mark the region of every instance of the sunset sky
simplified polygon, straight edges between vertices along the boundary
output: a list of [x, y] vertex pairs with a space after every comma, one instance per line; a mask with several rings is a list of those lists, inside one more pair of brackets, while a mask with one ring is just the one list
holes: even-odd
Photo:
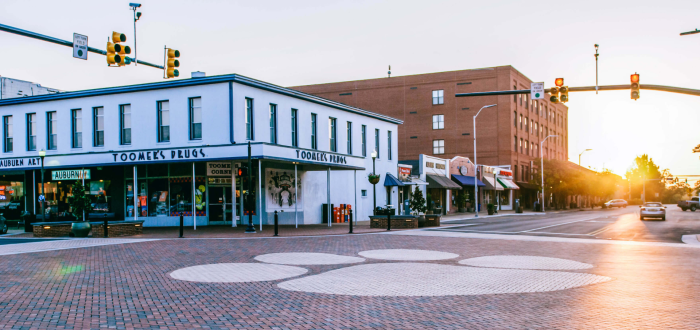
[[[561, 1], [552, 3], [525, 1], [166, 1], [143, 0], [141, 21], [137, 22], [139, 59], [162, 64], [164, 44], [181, 50], [181, 76], [188, 79], [192, 71], [204, 71], [209, 75], [237, 73], [284, 86], [384, 77], [389, 63], [395, 76], [505, 65], [511, 65], [534, 81], [544, 81], [549, 88], [557, 77], [564, 77], [568, 86], [591, 86], [595, 84], [594, 44], [600, 44], [599, 81], [601, 85], [628, 84], [630, 73], [641, 73], [641, 83], [700, 89], [700, 34], [681, 37], [678, 33], [700, 28], [700, 1], [641, 2], [637, 1]], [[648, 153], [657, 164], [675, 174], [700, 174], [700, 154], [692, 154], [692, 148], [700, 143], [700, 97], [642, 90], [640, 100], [631, 100], [629, 91], [571, 93], [569, 105], [569, 159], [578, 163], [578, 154], [586, 148], [594, 149], [584, 154], [581, 164], [595, 169], [608, 168], [623, 176], [636, 155]], [[162, 72], [145, 66], [117, 68], [107, 68], [103, 56], [90, 53], [88, 62], [72, 58], [72, 49], [0, 31], [0, 75], [39, 83], [66, 91], [110, 86], [162, 81]], [[3, 0], [0, 4], [0, 23], [68, 40], [74, 32], [89, 35], [89, 46], [103, 49], [112, 30], [127, 33], [127, 44], [133, 45], [133, 24], [128, 2], [80, 1], [27, 1]]]

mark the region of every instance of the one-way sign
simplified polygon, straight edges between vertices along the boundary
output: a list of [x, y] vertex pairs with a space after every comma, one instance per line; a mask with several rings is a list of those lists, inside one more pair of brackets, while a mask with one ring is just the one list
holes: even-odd
[[87, 36], [74, 33], [73, 44], [73, 57], [82, 59], [87, 60], [88, 46], [88, 38]]
[[544, 82], [536, 82], [538, 83], [533, 82], [532, 84], [531, 82], [531, 99], [534, 100], [540, 99], [544, 99]]

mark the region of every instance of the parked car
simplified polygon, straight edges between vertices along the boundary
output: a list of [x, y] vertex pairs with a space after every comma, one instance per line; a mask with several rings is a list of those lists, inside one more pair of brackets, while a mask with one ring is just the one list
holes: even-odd
[[6, 234], [8, 231], [8, 227], [6, 222], [6, 218], [1, 214], [0, 215], [0, 233], [2, 234]]
[[615, 200], [611, 200], [605, 203], [604, 204], [606, 208], [610, 208], [615, 207], [620, 208], [627, 207], [628, 205], [627, 201], [626, 201], [622, 199], [613, 199]]
[[700, 197], [696, 196], [697, 197], [692, 197], [691, 200], [681, 201], [678, 202], [677, 206], [681, 208], [682, 210], [683, 211], [690, 210], [695, 213], [696, 209], [700, 208]]
[[640, 206], [640, 220], [644, 220], [646, 218], [661, 218], [661, 220], [665, 220], [666, 216], [666, 207], [659, 202], [647, 202]]

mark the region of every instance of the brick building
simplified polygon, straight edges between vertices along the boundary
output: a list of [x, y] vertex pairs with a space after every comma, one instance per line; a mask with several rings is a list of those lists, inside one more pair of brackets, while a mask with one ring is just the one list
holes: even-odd
[[[556, 134], [560, 137], [549, 139], [543, 144], [543, 157], [568, 160], [568, 108], [562, 104], [553, 104], [547, 100], [530, 100], [529, 95], [465, 97], [456, 98], [455, 93], [461, 93], [520, 89], [529, 89], [531, 80], [511, 66], [495, 67], [342, 82], [292, 87], [294, 89], [403, 120], [398, 132], [399, 160], [415, 160], [421, 153], [445, 158], [460, 156], [473, 157], [473, 117], [484, 105], [497, 104], [494, 108], [485, 109], [477, 118], [477, 163], [496, 166], [511, 166], [516, 182], [526, 182], [532, 178], [538, 165], [534, 160], [539, 157], [540, 142], [549, 134]], [[534, 188], [524, 184], [523, 201], [529, 204], [535, 197]]]

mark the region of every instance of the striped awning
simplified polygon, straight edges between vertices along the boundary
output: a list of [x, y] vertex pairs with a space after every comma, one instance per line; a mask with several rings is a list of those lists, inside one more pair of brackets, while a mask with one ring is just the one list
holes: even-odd
[[513, 181], [508, 179], [502, 178], [497, 178], [498, 183], [499, 183], [506, 189], [520, 189]]

